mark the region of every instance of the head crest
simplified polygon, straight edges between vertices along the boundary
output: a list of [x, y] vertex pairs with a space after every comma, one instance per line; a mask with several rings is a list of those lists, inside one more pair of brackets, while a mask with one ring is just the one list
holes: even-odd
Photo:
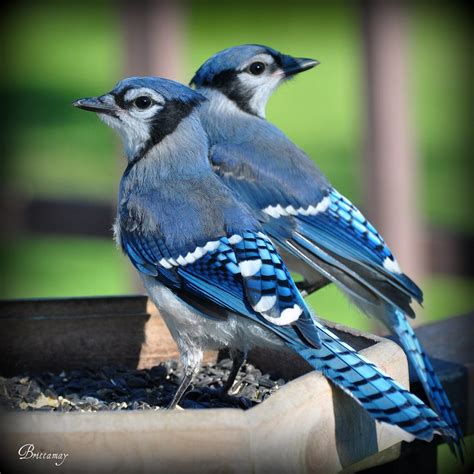
[[154, 90], [164, 97], [166, 101], [175, 100], [180, 101], [187, 104], [196, 105], [207, 100], [203, 95], [187, 86], [175, 81], [158, 77], [148, 76], [141, 77], [133, 77], [127, 78], [119, 82], [114, 88], [113, 93], [120, 95], [122, 95], [128, 90], [142, 87], [152, 89]]
[[199, 68], [189, 83], [198, 87], [209, 85], [217, 74], [227, 70], [235, 70], [244, 62], [249, 59], [258, 54], [266, 53], [277, 58], [281, 54], [265, 45], [249, 44], [231, 47], [217, 53], [211, 57]]

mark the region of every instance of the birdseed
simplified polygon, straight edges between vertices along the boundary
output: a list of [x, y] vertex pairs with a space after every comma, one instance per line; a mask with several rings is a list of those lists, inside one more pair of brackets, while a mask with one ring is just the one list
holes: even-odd
[[[105, 367], [99, 370], [86, 369], [63, 371], [59, 373], [25, 374], [8, 378], [0, 377], [0, 407], [12, 410], [30, 410], [64, 412], [75, 411], [92, 412], [106, 410], [154, 410], [165, 408], [170, 402], [183, 375], [183, 368], [176, 360], [170, 360], [150, 369], [134, 370], [117, 367]], [[231, 359], [224, 359], [216, 363], [203, 365], [195, 378], [192, 389], [187, 392], [179, 404], [184, 409], [212, 408], [234, 408], [247, 409], [262, 402], [286, 382], [282, 379], [274, 379], [250, 364], [243, 365], [229, 394], [224, 394], [217, 391], [226, 381], [232, 366]]]

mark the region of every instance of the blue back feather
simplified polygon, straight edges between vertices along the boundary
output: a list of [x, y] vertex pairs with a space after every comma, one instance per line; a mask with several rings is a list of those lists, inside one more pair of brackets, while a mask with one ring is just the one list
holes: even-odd
[[[243, 114], [226, 116], [209, 102], [200, 112], [212, 145], [211, 161], [215, 171], [226, 185], [230, 187], [240, 199], [254, 209], [269, 236], [284, 249], [330, 280], [335, 282], [358, 304], [366, 311], [379, 317], [396, 332], [411, 362], [419, 374], [434, 408], [438, 410], [453, 432], [458, 446], [461, 433], [456, 417], [427, 357], [407, 322], [406, 316], [415, 316], [410, 304], [412, 299], [422, 303], [423, 297], [420, 288], [404, 274], [397, 271], [393, 255], [381, 236], [352, 203], [331, 187], [324, 176], [302, 151], [283, 135], [281, 131], [266, 121]], [[330, 202], [326, 210], [312, 215], [290, 212], [299, 209], [307, 209], [309, 205], [316, 207], [327, 196]], [[279, 206], [280, 216], [275, 218], [262, 211], [269, 206]], [[213, 64], [212, 57], [205, 65], [208, 70], [222, 67], [222, 56], [218, 64]], [[288, 206], [293, 208], [284, 213]], [[398, 314], [394, 322], [393, 314]]]

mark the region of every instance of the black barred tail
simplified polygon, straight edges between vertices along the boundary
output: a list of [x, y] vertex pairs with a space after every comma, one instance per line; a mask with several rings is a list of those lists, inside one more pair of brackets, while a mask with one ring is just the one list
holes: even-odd
[[413, 329], [404, 314], [397, 310], [393, 310], [395, 320], [392, 325], [393, 330], [397, 335], [413, 367], [417, 373], [431, 404], [433, 408], [453, 431], [456, 435], [453, 439], [449, 439], [448, 442], [452, 450], [462, 459], [463, 455], [462, 441], [463, 437], [460, 426], [446, 393], [443, 388], [440, 381], [433, 368], [431, 361], [423, 349]]
[[322, 372], [326, 377], [354, 398], [375, 420], [399, 427], [408, 435], [406, 439], [410, 440], [417, 438], [427, 441], [431, 440], [434, 434], [443, 434], [450, 437], [455, 435], [443, 421], [417, 397], [407, 390], [323, 326], [316, 322], [320, 335], [321, 347], [317, 349], [295, 343], [293, 348], [317, 370]]

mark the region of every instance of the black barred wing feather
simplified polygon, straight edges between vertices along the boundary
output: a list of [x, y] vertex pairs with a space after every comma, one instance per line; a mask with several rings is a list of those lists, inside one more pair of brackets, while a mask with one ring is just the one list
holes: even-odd
[[[164, 253], [164, 243], [156, 236], [122, 232], [122, 245], [125, 252], [139, 271], [155, 277], [171, 288], [187, 302], [203, 308], [206, 301], [218, 306], [225, 311], [231, 311], [258, 322], [287, 340], [296, 337], [292, 323], [298, 325], [305, 321], [311, 320], [311, 316], [289, 273], [269, 239], [261, 232], [249, 231], [209, 241], [203, 246], [188, 250], [184, 255], [176, 255], [168, 247]], [[306, 337], [315, 347], [318, 343], [318, 335], [316, 329], [309, 324]]]
[[298, 292], [292, 279], [270, 240], [263, 233], [250, 231], [213, 241], [184, 255], [165, 258], [158, 250], [161, 246], [141, 236], [123, 237], [124, 248], [138, 269], [142, 269], [172, 287], [178, 295], [183, 295], [188, 303], [203, 308], [202, 303], [215, 305], [223, 311], [231, 311], [259, 323], [278, 336], [312, 365], [350, 395], [378, 421], [397, 426], [410, 436], [428, 440], [436, 433], [443, 433], [451, 437], [452, 431], [426, 405], [346, 344], [316, 320], [312, 316]]

